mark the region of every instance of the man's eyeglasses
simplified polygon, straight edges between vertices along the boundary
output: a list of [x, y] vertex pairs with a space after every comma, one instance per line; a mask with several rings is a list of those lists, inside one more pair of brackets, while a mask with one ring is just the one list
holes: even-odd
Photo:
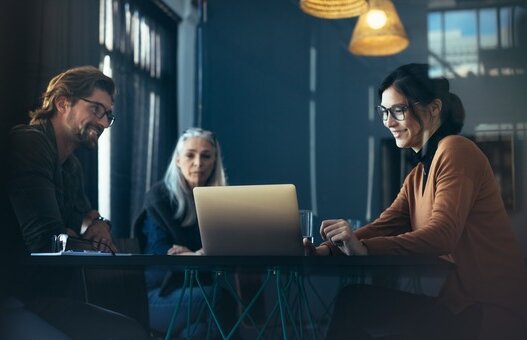
[[107, 116], [109, 127], [112, 126], [112, 125], [116, 118], [112, 111], [113, 110], [106, 110], [106, 109], [104, 105], [96, 101], [89, 100], [85, 98], [80, 97], [79, 99], [80, 99], [92, 105], [90, 107], [91, 109], [93, 114], [99, 119], [100, 119], [105, 115]]
[[415, 102], [415, 103], [409, 105], [403, 104], [396, 104], [389, 108], [387, 108], [382, 105], [377, 105], [376, 110], [379, 115], [382, 119], [383, 121], [387, 121], [388, 120], [388, 116], [391, 115], [394, 119], [398, 121], [402, 121], [405, 119], [405, 115], [406, 111], [408, 111], [410, 105], [414, 105], [418, 103], [419, 102]]

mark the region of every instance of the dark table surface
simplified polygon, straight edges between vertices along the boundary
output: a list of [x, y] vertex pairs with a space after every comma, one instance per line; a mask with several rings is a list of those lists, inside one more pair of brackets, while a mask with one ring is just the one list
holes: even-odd
[[242, 270], [275, 270], [275, 269], [300, 271], [306, 273], [331, 273], [361, 270], [378, 271], [394, 271], [445, 272], [452, 268], [453, 264], [437, 257], [415, 256], [345, 256], [323, 257], [307, 256], [303, 257], [289, 256], [185, 256], [118, 254], [117, 256], [77, 255], [49, 255], [29, 256], [22, 260], [22, 265], [37, 266], [67, 266], [140, 268], [153, 265], [166, 267], [175, 270], [195, 269], [200, 270]]

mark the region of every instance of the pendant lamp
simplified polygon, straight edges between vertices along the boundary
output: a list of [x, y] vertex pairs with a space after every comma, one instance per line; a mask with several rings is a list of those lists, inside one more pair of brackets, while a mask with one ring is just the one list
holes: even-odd
[[328, 19], [335, 19], [348, 18], [361, 15], [361, 14], [366, 12], [368, 8], [368, 4], [366, 0], [300, 0], [300, 7], [307, 14], [321, 18]]
[[409, 40], [395, 8], [391, 0], [369, 0], [369, 10], [360, 16], [354, 29], [349, 47], [350, 52], [357, 55], [368, 56], [385, 56], [398, 53], [405, 49], [409, 44]]

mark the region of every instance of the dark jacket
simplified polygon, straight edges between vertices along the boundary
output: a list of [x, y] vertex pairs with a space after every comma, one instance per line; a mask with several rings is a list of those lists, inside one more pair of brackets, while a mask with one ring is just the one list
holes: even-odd
[[[187, 247], [193, 251], [199, 250], [202, 246], [197, 221], [193, 224], [189, 226], [181, 226], [182, 219], [176, 219], [174, 216], [178, 206], [178, 202], [170, 198], [169, 193], [163, 181], [160, 181], [153, 185], [146, 195], [145, 200], [144, 207], [134, 224], [133, 231], [134, 237], [139, 238], [143, 253], [162, 255], [166, 255], [169, 248], [175, 244]], [[182, 283], [182, 277], [181, 273], [171, 273], [167, 274], [166, 270], [160, 270], [155, 268], [151, 268], [146, 271], [146, 278], [148, 289], [163, 287], [164, 293], [168, 293]]]
[[[60, 164], [54, 129], [50, 121], [46, 120], [40, 124], [15, 126], [10, 132], [8, 157], [7, 188], [10, 203], [6, 212], [8, 220], [3, 226], [9, 244], [11, 260], [21, 257], [30, 252], [50, 252], [52, 236], [66, 232], [66, 227], [80, 232], [83, 216], [92, 208], [84, 192], [83, 176], [80, 163], [76, 157], [72, 155], [64, 163]], [[16, 270], [12, 272], [9, 278], [12, 282], [10, 292], [26, 301], [35, 296], [56, 296], [69, 297], [82, 295], [81, 287], [76, 280], [77, 272], [67, 268], [55, 269], [35, 267], [15, 266]]]
[[84, 187], [82, 169], [80, 163], [73, 154], [60, 165], [55, 134], [51, 122], [46, 121], [41, 124], [33, 125], [22, 125], [14, 127], [10, 134], [9, 167], [8, 175], [9, 197], [15, 218], [15, 224], [19, 227], [25, 247], [29, 252], [45, 252], [50, 250], [51, 240], [52, 235], [65, 233], [67, 227], [80, 233], [83, 217], [91, 208], [89, 201], [84, 192]]

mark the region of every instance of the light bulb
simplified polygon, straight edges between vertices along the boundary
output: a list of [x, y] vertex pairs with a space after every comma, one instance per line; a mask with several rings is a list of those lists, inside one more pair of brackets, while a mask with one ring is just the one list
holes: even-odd
[[372, 9], [367, 13], [366, 18], [367, 24], [373, 29], [379, 29], [383, 27], [386, 24], [387, 20], [387, 16], [385, 12], [381, 10], [377, 9]]

